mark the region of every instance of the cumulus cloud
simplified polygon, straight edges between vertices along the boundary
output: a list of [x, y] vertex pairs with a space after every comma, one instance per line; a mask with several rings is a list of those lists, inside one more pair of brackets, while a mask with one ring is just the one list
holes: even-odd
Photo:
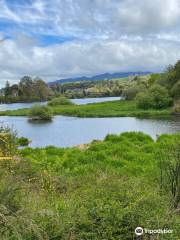
[[[179, 26], [180, 20], [180, 4], [179, 0], [146, 0], [81, 0], [45, 0], [17, 0], [0, 0], [0, 40], [8, 36], [6, 41], [0, 42], [0, 82], [2, 86], [7, 79], [14, 83], [25, 74], [38, 75], [48, 81], [60, 78], [82, 75], [90, 75], [105, 72], [144, 70], [159, 71], [163, 69], [170, 63], [174, 63], [180, 56], [179, 38], [180, 34]], [[64, 43], [56, 42], [55, 44], [51, 42], [44, 46], [41, 44], [40, 35], [48, 39], [49, 35], [61, 38], [70, 36], [73, 39]]]
[[161, 70], [167, 65], [176, 61], [178, 57], [178, 52], [180, 52], [180, 46], [173, 42], [161, 41], [157, 42], [152, 40], [147, 41], [141, 40], [127, 41], [129, 40], [105, 40], [100, 41], [96, 40], [86, 41], [79, 41], [46, 47], [28, 46], [23, 47], [11, 40], [7, 40], [1, 47], [0, 56], [0, 73], [1, 71], [0, 80], [1, 84], [7, 79], [11, 79], [11, 82], [15, 81], [24, 74], [37, 75], [47, 80], [50, 80], [83, 74], [88, 75], [105, 72], [144, 70], [157, 71]]

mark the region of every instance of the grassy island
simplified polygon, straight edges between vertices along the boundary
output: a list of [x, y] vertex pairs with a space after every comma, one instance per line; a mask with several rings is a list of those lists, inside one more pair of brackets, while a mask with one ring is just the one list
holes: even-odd
[[33, 122], [38, 121], [51, 121], [52, 119], [52, 112], [50, 108], [46, 106], [42, 106], [37, 104], [35, 105], [28, 111], [29, 121]]
[[[134, 117], [145, 117], [166, 116], [170, 116], [173, 112], [172, 108], [169, 107], [165, 109], [149, 109], [145, 110], [138, 108], [135, 101], [123, 100], [119, 100], [117, 101], [98, 103], [96, 103], [84, 105], [69, 105], [49, 106], [54, 116], [55, 115], [64, 115], [68, 116], [85, 117], [125, 117], [129, 116]], [[5, 111], [1, 111], [0, 114], [1, 116], [5, 115], [10, 116], [28, 116], [30, 110], [28, 109], [18, 109], [20, 110]]]

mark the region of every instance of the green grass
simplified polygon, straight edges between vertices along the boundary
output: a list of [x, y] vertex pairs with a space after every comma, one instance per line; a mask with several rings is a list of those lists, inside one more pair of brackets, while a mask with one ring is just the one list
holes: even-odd
[[[126, 116], [135, 117], [147, 117], [164, 116], [168, 116], [172, 114], [172, 110], [169, 108], [161, 110], [153, 110], [155, 109], [144, 110], [137, 108], [136, 103], [135, 101], [127, 101], [123, 100], [125, 101], [114, 101], [110, 102], [96, 103], [84, 105], [79, 105], [55, 106], [51, 106], [54, 115], [64, 115], [68, 116], [87, 117], [128, 117]], [[0, 115], [15, 116], [27, 116], [29, 110], [27, 109], [19, 109], [21, 110], [6, 111], [0, 112]]]
[[0, 161], [0, 220], [0, 234], [3, 240], [16, 239], [41, 240], [48, 239], [67, 240], [71, 239], [82, 240], [100, 240], [104, 239], [113, 240], [129, 240], [135, 238], [134, 229], [138, 226], [146, 227], [150, 229], [165, 228], [174, 229], [173, 235], [164, 234], [158, 238], [165, 240], [174, 239], [178, 239], [179, 233], [178, 223], [180, 219], [178, 212], [173, 210], [171, 206], [171, 197], [168, 191], [160, 190], [159, 182], [160, 178], [159, 159], [156, 154], [160, 150], [164, 152], [163, 147], [172, 146], [180, 140], [180, 135], [161, 136], [156, 143], [149, 136], [142, 133], [124, 133], [118, 136], [114, 135], [108, 135], [104, 141], [95, 141], [89, 145], [88, 149], [81, 150], [75, 147], [66, 149], [53, 147], [39, 148], [35, 149], [27, 148], [19, 151], [20, 156], [18, 161]]

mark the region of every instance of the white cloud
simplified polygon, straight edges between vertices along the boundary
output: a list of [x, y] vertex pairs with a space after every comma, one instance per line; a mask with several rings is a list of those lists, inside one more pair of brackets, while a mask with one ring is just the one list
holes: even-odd
[[[54, 1], [46, 0], [20, 1], [0, 0], [0, 27], [5, 22], [14, 24], [13, 26], [1, 28], [0, 39], [7, 35], [11, 35], [11, 39], [5, 41], [0, 43], [0, 80], [1, 86], [8, 79], [14, 82], [25, 74], [39, 75], [50, 81], [54, 79], [85, 74], [95, 74], [104, 72], [146, 70], [160, 70], [170, 63], [174, 63], [180, 56], [180, 49], [179, 42], [180, 30], [179, 26], [180, 20], [180, 0], [89, 0], [52, 0]], [[37, 40], [39, 34], [48, 35], [67, 36], [73, 36], [75, 40], [61, 44], [51, 45], [40, 47]]]
[[124, 40], [110, 40], [98, 41], [100, 40], [68, 42], [64, 44], [45, 47], [29, 46], [30, 45], [22, 47], [17, 43], [12, 40], [8, 40], [0, 45], [0, 73], [1, 71], [0, 80], [2, 86], [8, 78], [12, 82], [17, 79], [26, 74], [37, 75], [49, 81], [65, 77], [87, 74], [88, 75], [105, 72], [127, 71], [136, 70], [145, 70], [156, 71], [163, 68], [170, 63], [174, 63], [180, 56], [180, 46], [174, 42], [146, 40], [147, 41], [137, 40], [132, 41]]
[[180, 10], [180, 0], [121, 0], [78, 0], [74, 1], [70, 0], [45, 0], [47, 1], [39, 0], [33, 0], [31, 4], [25, 1], [24, 4], [15, 4], [16, 1], [8, 1], [8, 5], [5, 0], [0, 0], [0, 19], [7, 19], [21, 23], [21, 28], [24, 24], [28, 25], [29, 30], [35, 32], [39, 31], [42, 33], [61, 34], [79, 36], [83, 37], [90, 36], [97, 36], [105, 35], [109, 37], [114, 36], [119, 36], [127, 34], [140, 35], [154, 34], [159, 32], [170, 32], [175, 30], [179, 32]]

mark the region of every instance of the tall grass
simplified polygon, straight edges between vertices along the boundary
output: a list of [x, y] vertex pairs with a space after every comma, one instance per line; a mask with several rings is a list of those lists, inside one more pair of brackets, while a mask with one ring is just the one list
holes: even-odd
[[93, 239], [98, 240], [106, 239], [117, 240], [121, 239], [128, 240], [135, 238], [134, 229], [138, 226], [146, 227], [151, 229], [162, 228], [166, 227], [174, 230], [173, 235], [163, 235], [163, 239], [178, 239], [179, 234], [179, 230], [177, 222], [180, 221], [178, 213], [171, 208], [171, 196], [168, 191], [161, 191], [159, 179], [160, 173], [159, 164], [156, 154], [167, 142], [169, 147], [180, 141], [180, 135], [161, 136], [156, 143], [148, 136], [142, 133], [137, 133], [124, 133], [120, 135], [108, 135], [104, 141], [94, 141], [86, 148], [82, 150], [76, 147], [64, 149], [53, 147], [39, 148], [35, 149], [27, 148], [20, 150], [18, 160], [0, 161], [0, 235], [3, 240], [14, 239], [26, 239], [30, 240], [39, 239], [58, 239], [67, 240], [71, 239], [82, 240], [89, 240]]

